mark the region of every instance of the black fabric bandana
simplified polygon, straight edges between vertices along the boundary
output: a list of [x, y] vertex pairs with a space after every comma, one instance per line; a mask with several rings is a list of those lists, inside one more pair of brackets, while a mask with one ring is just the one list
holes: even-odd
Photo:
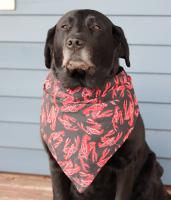
[[131, 80], [124, 70], [118, 74], [109, 82], [107, 82], [103, 90], [99, 89], [91, 89], [84, 87], [78, 87], [74, 89], [64, 89], [61, 85], [60, 81], [55, 78], [52, 72], [49, 73], [44, 85], [44, 93], [41, 111], [41, 133], [44, 140], [53, 156], [64, 172], [73, 183], [79, 192], [83, 192], [93, 181], [100, 170], [122, 145], [127, 140], [133, 129], [139, 114], [139, 110]]

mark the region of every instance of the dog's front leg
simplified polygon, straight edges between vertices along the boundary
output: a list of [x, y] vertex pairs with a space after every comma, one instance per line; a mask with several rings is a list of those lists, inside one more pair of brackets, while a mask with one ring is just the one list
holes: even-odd
[[132, 192], [134, 180], [134, 171], [131, 165], [130, 166], [122, 170], [117, 172], [116, 175], [117, 179], [116, 186], [116, 191], [115, 200], [130, 200]]
[[52, 184], [53, 194], [53, 200], [71, 200], [70, 195], [70, 183], [71, 183], [67, 176], [64, 173], [53, 157], [47, 146], [44, 142], [42, 139], [42, 141], [43, 145], [48, 155], [49, 159], [49, 163], [51, 175]]
[[70, 181], [61, 169], [60, 167], [53, 158], [50, 158], [50, 167], [52, 183], [53, 191], [53, 200], [71, 200], [70, 195]]

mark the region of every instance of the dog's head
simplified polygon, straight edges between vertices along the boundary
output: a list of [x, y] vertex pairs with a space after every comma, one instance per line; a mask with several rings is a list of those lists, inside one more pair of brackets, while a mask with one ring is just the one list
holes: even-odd
[[117, 72], [119, 64], [119, 58], [124, 58], [128, 67], [130, 66], [129, 55], [129, 50], [126, 38], [125, 38], [123, 30], [119, 27], [114, 25], [106, 16], [96, 11], [90, 10], [76, 10], [67, 13], [61, 18], [57, 24], [48, 31], [45, 47], [44, 53], [45, 57], [45, 64], [47, 68], [52, 68], [53, 71], [56, 77], [61, 81], [63, 86], [71, 88], [78, 86], [95, 87], [99, 87], [103, 85], [108, 78], [112, 76]]

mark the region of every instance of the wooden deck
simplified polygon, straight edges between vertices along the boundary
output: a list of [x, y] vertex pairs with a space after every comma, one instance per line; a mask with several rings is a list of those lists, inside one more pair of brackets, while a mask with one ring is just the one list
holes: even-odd
[[20, 174], [12, 174], [0, 173], [0, 200], [52, 200], [52, 196], [51, 181], [49, 177], [45, 176], [26, 175]]
[[[21, 174], [20, 174], [0, 173], [0, 200], [52, 200], [52, 195], [51, 182], [50, 177], [46, 176], [25, 175]], [[168, 190], [171, 194], [171, 187], [167, 187]]]

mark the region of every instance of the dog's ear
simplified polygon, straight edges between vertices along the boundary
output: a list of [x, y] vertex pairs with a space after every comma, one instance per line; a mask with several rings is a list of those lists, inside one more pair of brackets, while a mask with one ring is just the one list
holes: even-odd
[[113, 25], [112, 30], [113, 36], [115, 41], [117, 41], [118, 45], [118, 51], [119, 51], [118, 53], [120, 58], [124, 58], [125, 60], [126, 65], [129, 67], [130, 67], [129, 52], [129, 47], [123, 31], [122, 28], [121, 28], [117, 26]]
[[52, 57], [53, 47], [53, 43], [54, 37], [56, 26], [55, 26], [50, 29], [49, 30], [47, 34], [47, 36], [45, 44], [44, 52], [45, 62], [45, 66], [48, 68], [52, 67], [51, 66]]

